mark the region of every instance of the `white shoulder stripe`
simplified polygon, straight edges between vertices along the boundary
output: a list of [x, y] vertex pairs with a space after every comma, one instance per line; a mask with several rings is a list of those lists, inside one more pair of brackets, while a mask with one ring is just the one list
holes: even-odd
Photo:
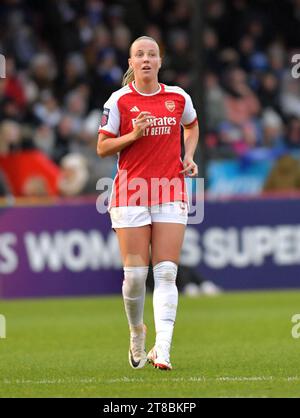
[[183, 89], [177, 86], [165, 86], [165, 90], [166, 92], [170, 92], [171, 94], [171, 92], [180, 94], [184, 96], [186, 93]]
[[129, 86], [125, 86], [120, 89], [114, 92], [111, 97], [115, 98], [113, 99], [117, 101], [121, 98], [121, 97], [132, 92], [132, 91]]

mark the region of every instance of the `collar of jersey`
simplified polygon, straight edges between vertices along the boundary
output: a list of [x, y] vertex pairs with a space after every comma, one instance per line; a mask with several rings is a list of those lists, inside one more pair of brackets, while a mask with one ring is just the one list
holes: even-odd
[[159, 88], [156, 92], [148, 94], [140, 92], [140, 90], [139, 92], [135, 86], [135, 82], [133, 81], [131, 84], [132, 88], [139, 94], [143, 96], [153, 96], [159, 94], [162, 90], [162, 86], [160, 82], [159, 84]]

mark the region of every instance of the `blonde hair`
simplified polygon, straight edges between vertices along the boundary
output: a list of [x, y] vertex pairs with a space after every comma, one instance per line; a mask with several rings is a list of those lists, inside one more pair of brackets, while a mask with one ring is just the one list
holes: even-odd
[[[122, 84], [122, 86], [125, 86], [134, 81], [134, 73], [133, 69], [129, 66], [123, 77]], [[149, 36], [143, 36], [139, 37], [133, 41], [130, 47], [130, 57], [131, 55], [132, 45], [136, 42], [140, 40], [148, 40], [152, 41], [157, 44], [159, 51], [160, 51], [159, 45], [158, 44], [155, 39]]]

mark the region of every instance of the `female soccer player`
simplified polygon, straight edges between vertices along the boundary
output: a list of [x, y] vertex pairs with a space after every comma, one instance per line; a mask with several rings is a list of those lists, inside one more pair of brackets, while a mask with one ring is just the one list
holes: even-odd
[[[142, 368], [147, 361], [160, 369], [171, 370], [170, 351], [178, 301], [178, 291], [176, 285], [177, 270], [188, 214], [188, 201], [185, 186], [184, 176], [196, 176], [199, 170], [193, 159], [198, 140], [199, 133], [196, 113], [189, 95], [179, 87], [171, 87], [158, 82], [158, 73], [162, 63], [159, 47], [155, 40], [145, 35], [134, 41], [130, 49], [129, 67], [123, 79], [123, 88], [113, 93], [104, 106], [99, 133], [97, 153], [102, 157], [119, 154], [118, 172], [115, 178], [109, 209], [113, 228], [117, 233], [124, 269], [124, 278], [122, 291], [130, 332], [129, 363], [135, 369]], [[155, 285], [153, 295], [153, 302], [156, 337], [155, 345], [147, 355], [145, 349], [146, 329], [143, 320], [145, 293], [150, 255], [152, 260]], [[180, 157], [181, 147], [180, 143], [181, 125], [184, 131], [185, 156], [183, 162]]]

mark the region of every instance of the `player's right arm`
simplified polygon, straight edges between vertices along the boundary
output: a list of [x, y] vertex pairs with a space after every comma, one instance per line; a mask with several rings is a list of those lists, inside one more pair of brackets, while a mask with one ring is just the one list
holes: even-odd
[[125, 148], [130, 145], [142, 136], [145, 129], [150, 126], [153, 122], [154, 116], [149, 112], [144, 111], [139, 114], [135, 121], [133, 130], [129, 133], [119, 137], [112, 137], [108, 134], [100, 131], [98, 136], [97, 153], [102, 158], [107, 156], [111, 156], [119, 152]]

